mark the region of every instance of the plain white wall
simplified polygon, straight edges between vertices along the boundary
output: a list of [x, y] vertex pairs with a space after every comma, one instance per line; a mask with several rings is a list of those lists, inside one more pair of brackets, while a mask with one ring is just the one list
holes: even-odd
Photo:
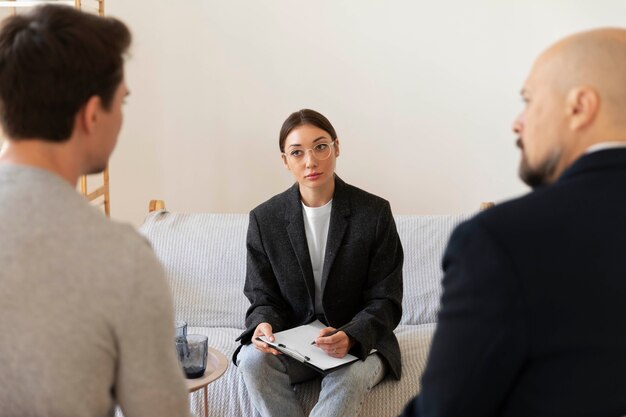
[[336, 171], [344, 180], [390, 200], [395, 213], [450, 213], [475, 210], [481, 201], [499, 201], [527, 191], [517, 178], [518, 152], [510, 125], [522, 106], [518, 92], [535, 57], [552, 42], [575, 31], [600, 26], [625, 26], [626, 2], [622, 0], [454, 0], [442, 1], [292, 0], [244, 1], [188, 0], [107, 0], [107, 13], [119, 17], [131, 27], [135, 39], [127, 67], [127, 81], [132, 92], [125, 109], [126, 118], [119, 145], [111, 161], [112, 217], [140, 224], [146, 214], [149, 199], [164, 199], [171, 211], [245, 212], [292, 184], [292, 178], [280, 162], [276, 136], [284, 119], [293, 111], [306, 107], [321, 111], [333, 122], [343, 145]]

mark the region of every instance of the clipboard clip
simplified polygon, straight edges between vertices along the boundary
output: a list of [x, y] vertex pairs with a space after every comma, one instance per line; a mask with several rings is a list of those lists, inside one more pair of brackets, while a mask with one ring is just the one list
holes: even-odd
[[281, 343], [278, 343], [277, 346], [281, 349], [286, 351], [289, 355], [303, 363], [305, 362], [309, 362], [310, 361], [310, 357], [301, 354], [301, 353], [294, 349], [289, 348], [285, 345]]

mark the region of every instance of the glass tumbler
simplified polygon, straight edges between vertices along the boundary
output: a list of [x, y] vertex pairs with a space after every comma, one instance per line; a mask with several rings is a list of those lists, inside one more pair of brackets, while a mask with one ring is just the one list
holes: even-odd
[[178, 357], [186, 377], [190, 379], [202, 377], [206, 369], [208, 348], [208, 340], [207, 336], [196, 334], [189, 334], [185, 339], [177, 340], [176, 343], [176, 348]]
[[175, 336], [176, 340], [183, 339], [185, 339], [187, 335], [187, 324], [186, 322], [181, 320], [177, 320], [176, 322], [175, 320]]

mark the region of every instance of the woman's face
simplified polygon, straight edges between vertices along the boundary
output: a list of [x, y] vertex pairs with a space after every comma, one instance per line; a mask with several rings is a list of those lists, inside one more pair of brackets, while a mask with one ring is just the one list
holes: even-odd
[[293, 129], [285, 139], [284, 152], [281, 157], [286, 168], [291, 171], [295, 179], [301, 187], [313, 189], [326, 187], [334, 181], [334, 175], [336, 160], [340, 153], [338, 138], [333, 141], [328, 132], [313, 125], [305, 124]]

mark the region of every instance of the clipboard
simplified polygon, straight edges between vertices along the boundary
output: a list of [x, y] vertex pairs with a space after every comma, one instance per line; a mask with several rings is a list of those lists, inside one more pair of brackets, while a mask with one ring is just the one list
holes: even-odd
[[[348, 354], [342, 358], [337, 358], [327, 355], [324, 350], [310, 343], [319, 336], [320, 330], [328, 327], [318, 320], [308, 324], [280, 332], [274, 333], [274, 341], [270, 342], [263, 336], [256, 339], [268, 344], [277, 350], [312, 368], [323, 375], [326, 375], [359, 360], [355, 355]], [[375, 348], [369, 353], [371, 354], [376, 352]]]

